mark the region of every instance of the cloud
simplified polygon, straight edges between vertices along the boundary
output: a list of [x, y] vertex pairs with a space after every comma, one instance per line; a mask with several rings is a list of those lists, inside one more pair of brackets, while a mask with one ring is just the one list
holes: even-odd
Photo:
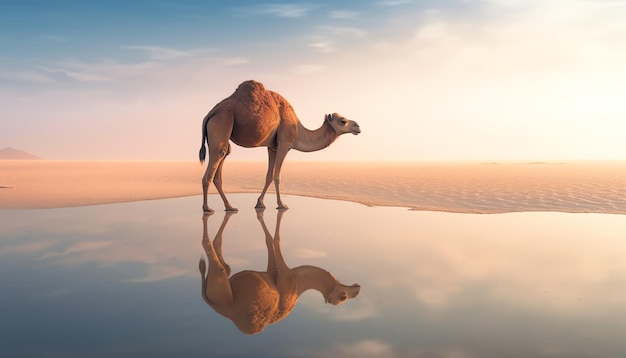
[[192, 57], [197, 55], [217, 51], [214, 49], [195, 49], [183, 50], [179, 49], [156, 46], [140, 45], [133, 45], [131, 46], [121, 46], [125, 49], [141, 51], [146, 53], [149, 59], [157, 61], [164, 61]]
[[364, 340], [349, 344], [339, 344], [327, 350], [319, 352], [312, 352], [311, 356], [316, 357], [368, 357], [389, 358], [396, 357], [397, 355], [390, 344], [384, 342], [379, 340]]
[[321, 297], [316, 294], [303, 296], [297, 305], [312, 311], [315, 316], [326, 317], [327, 319], [339, 322], [351, 322], [364, 321], [370, 319], [374, 319], [381, 315], [379, 304], [371, 299], [371, 297], [366, 295], [362, 295], [343, 306], [341, 310], [337, 310], [335, 306], [329, 305], [320, 305], [319, 302]]
[[[206, 73], [207, 68], [217, 69], [227, 67], [238, 66], [250, 63], [250, 59], [242, 56], [201, 56], [219, 50], [206, 48], [200, 49], [189, 49], [185, 50], [155, 46], [134, 45], [121, 47], [125, 49], [144, 52], [147, 56], [146, 60], [134, 62], [123, 62], [118, 59], [102, 59], [89, 62], [75, 59], [52, 62], [48, 64], [38, 66], [38, 68], [49, 76], [33, 73], [24, 73], [19, 76], [32, 81], [46, 82], [67, 80], [89, 84], [110, 83], [125, 81], [144, 79], [151, 83], [161, 80], [174, 80], [181, 76], [183, 72], [197, 72]], [[16, 75], [7, 73], [6, 76], [18, 77]], [[4, 73], [0, 72], [0, 78]]]
[[326, 257], [328, 256], [326, 252], [308, 248], [300, 248], [302, 249], [297, 249], [294, 253], [294, 257], [311, 259], [309, 258], [317, 258]]
[[40, 83], [49, 83], [54, 82], [54, 79], [48, 76], [38, 73], [30, 71], [18, 72], [14, 72], [0, 71], [0, 78], [2, 78], [27, 82]]
[[250, 59], [240, 56], [221, 57], [202, 56], [219, 50], [211, 48], [203, 48], [181, 49], [159, 46], [143, 45], [127, 45], [120, 47], [127, 50], [140, 52], [146, 55], [146, 60], [131, 62], [124, 62], [117, 58], [88, 61], [72, 59], [63, 60], [46, 63], [36, 66], [34, 71], [9, 72], [0, 70], [0, 78], [43, 84], [68, 81], [94, 85], [112, 83], [133, 79], [146, 78], [152, 81], [182, 69], [194, 67], [199, 68], [210, 66], [225, 67], [236, 66], [249, 63]]
[[226, 66], [235, 66], [247, 64], [251, 62], [248, 58], [242, 57], [231, 57], [229, 58], [223, 58], [220, 60], [221, 64], [225, 65]]
[[313, 48], [321, 52], [326, 53], [336, 52], [338, 49], [337, 43], [343, 41], [351, 41], [363, 38], [367, 35], [367, 31], [354, 27], [332, 26], [320, 26], [315, 29], [315, 34], [308, 37], [309, 47]]
[[294, 18], [303, 17], [307, 15], [311, 10], [315, 8], [314, 6], [305, 4], [268, 4], [257, 7], [257, 11], [262, 14], [268, 14], [286, 18]]
[[0, 256], [3, 256], [17, 254], [27, 254], [31, 253], [38, 252], [48, 249], [52, 246], [52, 242], [47, 242], [39, 241], [41, 242], [17, 243], [14, 245], [7, 245], [2, 247], [2, 250], [0, 250]]
[[337, 11], [331, 11], [329, 15], [330, 19], [354, 19], [358, 17], [359, 13], [355, 11], [339, 10], [335, 10]]
[[54, 43], [68, 42], [69, 40], [67, 37], [63, 36], [56, 35], [52, 35], [46, 34], [47, 35], [42, 35], [38, 37], [41, 40]]
[[409, 4], [413, 2], [412, 0], [384, 0], [386, 1], [381, 1], [377, 2], [377, 5], [384, 6], [388, 6], [392, 7], [397, 6]]
[[101, 73], [97, 73], [92, 71], [81, 71], [58, 67], [56, 68], [52, 67], [40, 66], [40, 69], [52, 74], [60, 74], [67, 78], [78, 82], [93, 83], [113, 82], [115, 79], [111, 77]]
[[89, 242], [83, 242], [75, 243], [64, 251], [62, 252], [48, 252], [41, 256], [40, 259], [50, 259], [48, 258], [67, 256], [78, 254], [83, 255], [88, 252], [100, 251], [109, 247], [113, 244], [108, 241], [91, 241]]
[[196, 276], [195, 272], [191, 273], [185, 268], [170, 264], [166, 264], [158, 265], [155, 264], [148, 266], [148, 271], [145, 275], [138, 277], [130, 278], [123, 280], [123, 282], [134, 283], [150, 283], [179, 277], [188, 275], [189, 276]]
[[320, 32], [331, 36], [340, 37], [360, 38], [364, 37], [367, 33], [366, 31], [358, 28], [353, 27], [331, 26], [320, 26], [319, 28]]
[[[501, 154], [509, 158], [554, 158], [595, 157], [602, 151], [612, 158], [623, 157], [624, 148], [616, 138], [622, 124], [615, 124], [626, 112], [626, 106], [620, 101], [626, 81], [626, 28], [623, 24], [625, 2], [553, 1], [474, 0], [424, 11], [416, 1], [381, 1], [387, 8], [374, 7], [359, 9], [360, 14], [341, 7], [315, 8], [315, 4], [257, 5], [241, 10], [255, 19], [245, 26], [258, 26], [257, 21], [275, 23], [278, 17], [297, 19], [297, 28], [289, 28], [290, 21], [283, 22], [284, 31], [260, 42], [231, 42], [232, 53], [222, 53], [199, 44], [186, 48], [166, 46], [157, 42], [126, 43], [118, 47], [110, 59], [90, 60], [80, 57], [70, 61], [42, 62], [40, 67], [8, 69], [0, 73], [0, 78], [22, 81], [31, 87], [36, 84], [47, 92], [56, 83], [86, 84], [79, 89], [111, 90], [112, 97], [128, 102], [163, 96], [166, 91], [186, 99], [195, 94], [216, 100], [242, 79], [254, 78], [286, 90], [300, 86], [299, 74], [309, 82], [307, 88], [296, 92], [295, 99], [311, 97], [308, 92], [334, 81], [341, 82], [341, 86], [326, 86], [325, 91], [337, 91], [341, 88], [354, 92], [339, 103], [338, 96], [329, 96], [328, 107], [349, 108], [341, 111], [373, 122], [374, 113], [391, 111], [400, 118], [412, 118], [423, 133], [422, 141], [411, 140], [409, 130], [394, 134], [403, 158], [411, 160], [433, 155], [436, 159], [481, 158], [493, 155], [486, 147], [507, 147]], [[347, 148], [381, 159], [385, 155], [373, 153], [364, 138], [345, 144]], [[589, 143], [591, 133], [609, 138], [594, 152], [573, 143]], [[315, 108], [303, 99], [298, 106], [299, 115], [306, 118]], [[449, 137], [457, 146], [445, 146], [427, 138]], [[33, 96], [41, 91], [22, 93], [24, 86], [15, 86], [13, 94]], [[552, 139], [528, 149], [527, 142], [537, 143], [539, 136]], [[26, 106], [13, 105], [15, 114], [27, 112]], [[579, 118], [557, 127], [557, 121]], [[366, 109], [360, 102], [378, 103]], [[613, 116], [612, 122], [597, 115], [602, 110], [601, 116]], [[341, 21], [362, 16], [363, 20]], [[307, 24], [303, 16], [309, 16], [312, 22]], [[312, 20], [313, 12], [322, 15]], [[14, 102], [7, 96], [1, 101]], [[94, 101], [102, 99], [99, 92]], [[568, 136], [561, 134], [566, 127]]]
[[329, 53], [330, 52], [335, 52], [337, 49], [335, 45], [335, 41], [328, 39], [320, 39], [319, 41], [315, 41], [309, 44], [309, 46], [321, 52]]
[[114, 60], [110, 60], [87, 63], [88, 62], [76, 61], [73, 60], [57, 62], [51, 66], [40, 66], [41, 69], [50, 73], [61, 74], [67, 78], [78, 82], [95, 83], [113, 82], [146, 74], [151, 72], [161, 66], [155, 62], [125, 63], [121, 63]]
[[297, 74], [307, 74], [318, 73], [326, 70], [327, 67], [324, 65], [308, 64], [304, 64], [302, 65], [298, 65], [293, 68], [293, 72]]
[[[599, 88], [606, 99], [619, 91], [613, 88], [626, 77], [626, 72], [622, 65], [626, 60], [626, 29], [618, 19], [626, 15], [626, 8], [603, 2], [568, 1], [544, 2], [530, 1], [514, 6], [508, 1], [477, 1], [461, 12], [442, 9], [421, 11], [416, 17], [416, 24], [412, 30], [405, 23], [403, 31], [414, 34], [404, 42], [399, 39], [377, 39], [372, 48], [377, 49], [380, 57], [395, 58], [397, 71], [406, 73], [405, 77], [416, 76], [433, 80], [439, 88], [449, 87], [448, 98], [466, 90], [465, 85], [473, 89], [454, 101], [460, 105], [473, 105], [477, 111], [490, 108], [492, 114], [518, 106], [520, 98], [525, 100], [524, 111], [538, 108], [559, 111], [569, 105], [559, 107], [559, 102], [572, 95], [588, 98], [594, 86]], [[544, 113], [539, 115], [556, 118], [561, 113]], [[527, 117], [533, 113], [520, 113], [519, 117]]]

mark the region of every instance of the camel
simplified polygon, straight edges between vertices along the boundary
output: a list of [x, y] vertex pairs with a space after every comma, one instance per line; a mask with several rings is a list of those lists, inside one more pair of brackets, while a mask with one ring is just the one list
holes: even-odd
[[268, 148], [268, 166], [265, 184], [256, 204], [257, 209], [265, 208], [263, 200], [270, 183], [274, 181], [278, 205], [278, 209], [287, 209], [280, 196], [280, 174], [284, 159], [291, 149], [306, 152], [318, 151], [327, 147], [339, 136], [346, 133], [359, 134], [361, 129], [356, 122], [349, 120], [337, 113], [327, 114], [321, 126], [315, 130], [306, 129], [300, 122], [289, 102], [278, 93], [268, 90], [259, 82], [249, 80], [240, 84], [233, 94], [220, 102], [204, 117], [202, 125], [202, 143], [199, 153], [200, 163], [204, 162], [206, 155], [205, 141], [209, 149], [209, 158], [206, 171], [202, 179], [204, 212], [212, 212], [207, 203], [207, 195], [210, 181], [213, 182], [224, 203], [226, 211], [237, 211], [228, 201], [222, 188], [222, 169], [224, 160], [231, 152], [229, 140], [240, 146], [249, 148], [264, 146]]
[[255, 334], [264, 330], [267, 325], [275, 323], [286, 317], [293, 309], [301, 294], [310, 288], [319, 291], [323, 296], [325, 302], [334, 305], [339, 305], [359, 295], [360, 287], [357, 283], [350, 286], [342, 284], [329, 272], [319, 267], [307, 265], [291, 268], [286, 265], [280, 247], [280, 224], [285, 210], [278, 211], [274, 237], [271, 235], [263, 219], [263, 210], [257, 210], [257, 217], [264, 231], [268, 255], [267, 271], [245, 270], [230, 276], [231, 269], [223, 259], [221, 247], [223, 231], [229, 219], [235, 212], [227, 212], [213, 242], [209, 240], [207, 229], [207, 218], [212, 214], [208, 213], [203, 215], [203, 235], [202, 244], [208, 259], [208, 272], [206, 262], [201, 257], [199, 264], [203, 300], [218, 313], [230, 319], [245, 334]]

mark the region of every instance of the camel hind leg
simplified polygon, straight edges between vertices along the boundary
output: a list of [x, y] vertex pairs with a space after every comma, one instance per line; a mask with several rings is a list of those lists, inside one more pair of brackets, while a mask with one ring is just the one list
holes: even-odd
[[222, 170], [225, 159], [230, 153], [230, 145], [229, 143], [227, 152], [225, 156], [220, 161], [215, 174], [213, 178], [213, 182], [219, 194], [223, 201], [225, 208], [226, 212], [236, 212], [239, 210], [232, 206], [229, 202], [223, 190], [222, 185]]
[[236, 211], [229, 211], [231, 212], [226, 212], [224, 216], [221, 224], [213, 240], [213, 247], [219, 261], [226, 271], [229, 276], [231, 272], [231, 268], [225, 261], [223, 257], [222, 250], [223, 233], [228, 222], [231, 216], [237, 213]]
[[203, 212], [214, 212], [208, 206], [207, 196], [210, 182], [213, 181], [224, 202], [225, 207], [227, 211], [237, 211], [229, 203], [222, 189], [221, 172], [221, 167], [224, 159], [230, 151], [230, 144], [229, 142], [233, 126], [234, 118], [231, 113], [221, 112], [214, 115], [206, 124], [207, 140], [209, 152], [209, 158], [206, 171], [202, 179], [203, 197]]
[[[221, 246], [218, 252], [208, 236], [207, 221], [209, 214], [203, 214], [203, 235], [202, 244], [208, 259], [208, 271], [204, 259], [200, 259], [199, 265], [199, 269], [202, 281], [202, 296], [206, 303], [212, 306], [218, 305], [219, 306], [230, 305], [234, 301], [229, 279], [230, 268], [223, 265], [223, 259], [220, 259], [221, 253]], [[224, 226], [228, 218], [225, 218], [223, 224]], [[221, 245], [221, 240], [217, 244]]]
[[223, 158], [216, 153], [218, 150], [214, 150], [210, 148], [209, 152], [209, 158], [208, 165], [202, 180], [203, 196], [203, 211], [206, 213], [211, 213], [215, 211], [208, 207], [208, 197], [209, 183], [213, 180]]

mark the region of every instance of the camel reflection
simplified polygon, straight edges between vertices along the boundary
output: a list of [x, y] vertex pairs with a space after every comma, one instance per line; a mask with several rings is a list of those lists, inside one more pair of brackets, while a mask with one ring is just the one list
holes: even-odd
[[280, 224], [285, 211], [278, 211], [274, 238], [270, 233], [263, 219], [263, 210], [258, 210], [257, 217], [264, 231], [268, 253], [267, 271], [257, 271], [245, 270], [230, 276], [230, 268], [223, 259], [221, 248], [223, 231], [233, 213], [227, 212], [213, 242], [208, 238], [207, 226], [208, 214], [203, 215], [203, 238], [202, 243], [208, 259], [208, 272], [204, 258], [199, 261], [199, 268], [202, 280], [202, 296], [206, 303], [220, 314], [228, 318], [245, 334], [254, 334], [262, 331], [267, 325], [275, 323], [286, 317], [292, 310], [302, 292], [311, 289], [319, 291], [327, 303], [338, 305], [358, 295], [360, 287], [357, 283], [350, 286], [341, 284], [331, 273], [318, 267], [306, 265], [290, 268], [286, 265], [280, 249]]

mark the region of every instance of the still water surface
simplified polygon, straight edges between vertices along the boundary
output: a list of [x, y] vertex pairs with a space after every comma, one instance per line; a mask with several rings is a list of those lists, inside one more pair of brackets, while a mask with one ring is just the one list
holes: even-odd
[[[280, 321], [253, 335], [242, 333], [234, 322], [216, 312], [203, 298], [199, 260], [208, 253], [202, 243], [203, 223], [198, 197], [46, 210], [0, 210], [0, 356], [5, 357], [180, 357], [192, 355], [218, 357], [626, 357], [626, 216], [601, 214], [519, 213], [482, 215], [410, 211], [402, 208], [370, 207], [348, 202], [288, 196], [289, 211], [284, 212], [279, 232], [282, 256], [290, 268], [308, 264], [326, 270], [346, 285], [360, 284], [359, 295], [339, 306], [326, 304], [323, 295], [313, 289], [303, 293], [294, 309]], [[229, 199], [241, 211], [225, 221], [226, 214], [220, 211], [206, 219], [209, 238], [214, 241], [223, 222], [221, 253], [232, 274], [245, 270], [266, 271], [268, 259], [266, 236], [254, 208], [256, 194], [236, 194]], [[278, 211], [269, 208], [261, 215], [273, 237]]]

